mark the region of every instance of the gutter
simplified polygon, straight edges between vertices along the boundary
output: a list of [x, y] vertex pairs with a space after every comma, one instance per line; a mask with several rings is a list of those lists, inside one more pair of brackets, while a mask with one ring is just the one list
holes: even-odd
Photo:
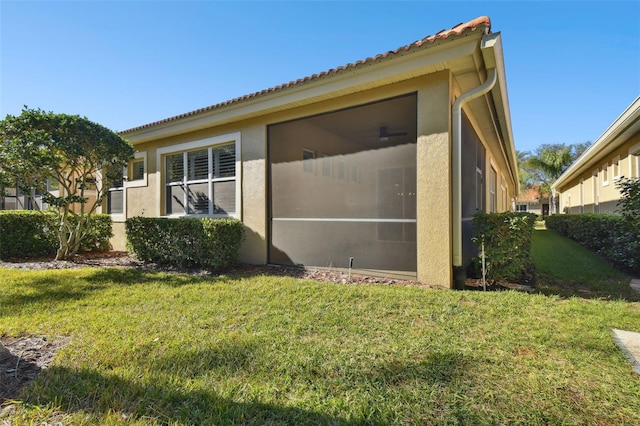
[[454, 270], [462, 267], [462, 186], [461, 182], [462, 178], [461, 138], [462, 116], [462, 108], [463, 104], [479, 97], [490, 91], [494, 86], [497, 80], [497, 73], [495, 68], [491, 68], [488, 72], [487, 80], [479, 86], [459, 96], [454, 103], [452, 109], [452, 139], [453, 171], [452, 175], [453, 187], [453, 204], [452, 208], [453, 212], [453, 264]]

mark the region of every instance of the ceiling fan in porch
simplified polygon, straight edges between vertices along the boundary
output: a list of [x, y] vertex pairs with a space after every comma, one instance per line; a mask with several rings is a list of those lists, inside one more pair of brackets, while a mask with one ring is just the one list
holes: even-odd
[[370, 136], [367, 138], [375, 138], [379, 140], [381, 142], [385, 142], [389, 141], [389, 138], [406, 136], [409, 133], [402, 131], [397, 131], [393, 132], [389, 131], [388, 127], [386, 126], [380, 126], [378, 131], [378, 135], [376, 136]]

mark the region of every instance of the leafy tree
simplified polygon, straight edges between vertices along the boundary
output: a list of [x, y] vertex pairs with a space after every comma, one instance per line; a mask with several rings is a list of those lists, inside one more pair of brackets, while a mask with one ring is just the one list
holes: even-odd
[[532, 187], [532, 175], [528, 169], [527, 164], [528, 160], [530, 156], [530, 152], [526, 151], [520, 151], [516, 150], [517, 161], [518, 165], [518, 174], [521, 191], [524, 192]]
[[[122, 170], [134, 152], [133, 147], [116, 133], [83, 117], [75, 115], [58, 114], [25, 107], [19, 116], [8, 115], [0, 124], [0, 187], [18, 187], [24, 191], [36, 190], [43, 194], [43, 202], [49, 204], [56, 213], [56, 224], [59, 241], [56, 260], [72, 259], [79, 249], [82, 237], [87, 232], [92, 215], [101, 204], [111, 183], [122, 178]], [[57, 196], [48, 190], [53, 186], [57, 187]], [[96, 198], [90, 201], [90, 194]]]
[[589, 141], [581, 143], [578, 143], [571, 145], [571, 151], [573, 159], [573, 161], [577, 160], [577, 158], [581, 156], [592, 144], [593, 143]]

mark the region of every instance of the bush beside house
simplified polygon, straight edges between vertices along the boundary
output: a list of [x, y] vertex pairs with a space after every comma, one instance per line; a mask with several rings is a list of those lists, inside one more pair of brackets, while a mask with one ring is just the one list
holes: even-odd
[[[0, 259], [5, 260], [16, 258], [31, 258], [41, 256], [54, 255], [59, 246], [59, 240], [56, 232], [57, 222], [54, 214], [31, 211], [1, 211], [0, 216]], [[112, 236], [112, 221], [110, 216], [105, 214], [94, 214], [91, 218], [88, 232], [82, 237], [81, 250], [86, 251], [106, 251], [110, 249], [109, 240]], [[70, 220], [70, 226], [75, 226], [75, 217]]]
[[216, 219], [204, 218], [200, 219], [186, 218], [175, 219], [161, 218], [134, 217], [127, 220], [125, 225], [127, 237], [127, 245], [130, 252], [139, 259], [146, 262], [153, 262], [178, 267], [190, 267], [197, 266], [217, 271], [226, 269], [237, 259], [240, 247], [244, 237], [244, 226], [241, 221], [234, 219]]
[[[480, 213], [475, 215], [473, 221], [474, 239], [479, 249], [484, 245], [484, 249], [486, 269], [486, 279], [489, 284], [496, 284], [507, 281], [514, 282], [528, 282], [531, 278], [532, 264], [530, 259], [532, 235], [537, 215], [530, 213], [506, 212], [504, 213]], [[470, 275], [477, 278], [481, 277], [482, 273], [481, 259], [479, 257], [472, 260]]]

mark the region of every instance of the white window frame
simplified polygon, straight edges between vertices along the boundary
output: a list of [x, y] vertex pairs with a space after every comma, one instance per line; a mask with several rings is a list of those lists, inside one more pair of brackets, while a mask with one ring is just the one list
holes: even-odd
[[[636, 178], [640, 177], [640, 142], [629, 149], [629, 177]], [[634, 169], [635, 166], [635, 171]]]
[[[127, 188], [142, 187], [148, 186], [148, 179], [147, 174], [148, 170], [147, 165], [147, 154], [146, 150], [141, 152], [136, 152], [134, 155], [134, 159], [128, 164], [127, 169], [127, 178], [124, 186]], [[131, 175], [133, 163], [137, 162], [142, 161], [143, 165], [143, 179], [132, 179], [132, 175]]]
[[502, 208], [502, 212], [508, 210], [508, 201], [507, 190], [506, 181], [504, 176], [501, 172], [500, 175], [500, 182], [501, 192], [502, 194], [501, 199], [503, 204]]
[[[123, 222], [126, 218], [126, 200], [127, 196], [126, 191], [126, 182], [123, 180], [122, 186], [117, 188], [111, 187], [107, 188], [105, 195], [107, 199], [106, 200], [106, 206], [107, 214], [109, 214], [114, 222]], [[109, 197], [112, 192], [122, 192], [122, 212], [118, 213], [109, 213]]]
[[612, 178], [614, 182], [620, 179], [621, 175], [620, 170], [621, 169], [620, 164], [620, 156], [616, 156], [612, 161]]
[[599, 213], [599, 205], [600, 191], [600, 187], [598, 184], [599, 180], [598, 176], [600, 172], [596, 171], [593, 174], [593, 213]]
[[[241, 187], [242, 189], [241, 131], [225, 134], [156, 149], [156, 164], [160, 171], [160, 176], [157, 180], [157, 190], [156, 211], [157, 217], [233, 217], [241, 220], [242, 216]], [[166, 174], [165, 165], [163, 160], [166, 155], [177, 154], [204, 148], [213, 148], [225, 144], [235, 143], [235, 212], [230, 214], [214, 214], [202, 215], [176, 214], [167, 215], [163, 211], [163, 201], [165, 198], [165, 190], [166, 186], [165, 181]]]
[[608, 186], [609, 184], [609, 169], [608, 171], [609, 164], [607, 163], [603, 165], [601, 169], [602, 173], [602, 186]]
[[[102, 169], [98, 169], [96, 177], [96, 189], [102, 192], [103, 196], [103, 200], [97, 208], [95, 212], [100, 213], [109, 214], [111, 217], [113, 222], [123, 222], [126, 220], [127, 204], [126, 181], [126, 176], [127, 168], [126, 166], [122, 168], [123, 183], [121, 187], [111, 187], [105, 188], [104, 185], [105, 184], [102, 173]], [[122, 213], [109, 213], [109, 202], [108, 198], [110, 192], [122, 192]]]
[[484, 213], [483, 196], [484, 179], [483, 174], [483, 170], [476, 166], [475, 182], [476, 184], [476, 211]]
[[490, 168], [490, 177], [489, 175], [490, 180], [489, 189], [489, 212], [494, 213], [498, 211], [498, 198], [497, 200], [498, 172], [491, 161]]

